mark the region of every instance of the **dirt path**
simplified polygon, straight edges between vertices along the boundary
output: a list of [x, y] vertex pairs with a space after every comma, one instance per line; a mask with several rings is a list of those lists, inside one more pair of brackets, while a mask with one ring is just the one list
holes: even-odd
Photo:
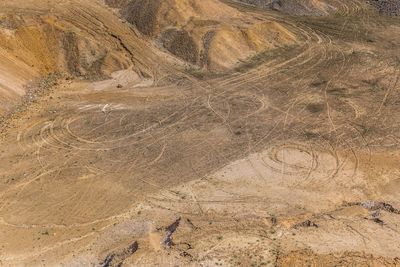
[[[139, 41], [131, 29], [108, 17], [109, 13], [93, 4], [92, 11], [58, 6], [77, 28], [96, 24], [96, 31], [101, 32], [134, 63], [133, 70], [146, 70], [155, 81], [151, 86], [136, 84], [120, 88], [113, 86], [94, 91], [94, 82], [82, 79], [60, 80], [55, 88], [30, 105], [14, 119], [0, 148], [0, 265], [98, 265], [116, 262], [136, 266], [178, 265], [197, 266], [239, 265], [246, 266], [335, 265], [339, 254], [348, 265], [355, 263], [397, 266], [400, 253], [398, 214], [385, 210], [345, 204], [372, 200], [386, 202], [400, 209], [400, 196], [395, 189], [399, 184], [399, 120], [398, 114], [399, 66], [397, 57], [400, 27], [399, 19], [379, 15], [361, 1], [347, 1], [340, 10], [340, 14], [324, 17], [289, 17], [280, 13], [233, 5], [262, 18], [278, 21], [298, 36], [301, 42], [290, 48], [273, 50], [248, 69], [208, 79], [196, 79], [169, 61], [146, 41]], [[27, 1], [25, 12], [31, 12], [33, 2]], [[173, 232], [167, 229], [179, 218], [179, 222]], [[160, 244], [168, 236], [168, 246]]]

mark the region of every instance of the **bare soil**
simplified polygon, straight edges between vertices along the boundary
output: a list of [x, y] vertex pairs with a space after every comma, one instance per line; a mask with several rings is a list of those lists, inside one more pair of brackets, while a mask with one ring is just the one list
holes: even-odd
[[[336, 11], [319, 16], [297, 16], [229, 1], [210, 1], [217, 6], [228, 6], [233, 13], [217, 21], [219, 25], [233, 21], [241, 23], [248, 18], [247, 30], [258, 19], [264, 26], [255, 33], [270, 31], [293, 37], [292, 42], [274, 38], [279, 45], [265, 46], [232, 65], [228, 64], [218, 73], [198, 67], [200, 61], [207, 64], [236, 56], [234, 47], [210, 46], [209, 39], [215, 35], [196, 35], [181, 23], [173, 32], [186, 41], [197, 40], [207, 47], [209, 58], [190, 64], [159, 46], [157, 37], [142, 32], [127, 20], [120, 8], [131, 1], [109, 1], [108, 5], [99, 1], [73, 0], [65, 1], [0, 1], [0, 60], [0, 70], [6, 69], [8, 75], [0, 74], [1, 99], [8, 104], [9, 91], [19, 88], [3, 117], [0, 150], [0, 266], [400, 266], [400, 165], [400, 117], [398, 113], [400, 101], [400, 17], [384, 15], [364, 0], [337, 1]], [[229, 34], [212, 24], [211, 29], [234, 43], [237, 26]], [[209, 17], [198, 27], [188, 24], [193, 30], [209, 26]], [[190, 10], [198, 12], [197, 1], [188, 1]], [[168, 39], [170, 46], [187, 53], [172, 40]], [[185, 28], [193, 39], [181, 34]]]

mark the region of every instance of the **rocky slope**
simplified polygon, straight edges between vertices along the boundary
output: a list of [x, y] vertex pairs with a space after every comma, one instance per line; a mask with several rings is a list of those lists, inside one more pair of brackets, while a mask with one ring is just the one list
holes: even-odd
[[134, 25], [144, 34], [154, 39], [163, 48], [184, 61], [212, 71], [226, 71], [240, 62], [258, 53], [266, 50], [291, 44], [296, 41], [296, 36], [279, 23], [273, 20], [260, 19], [240, 11], [218, 0], [206, 0], [202, 1], [188, 0], [172, 0], [160, 1], [138, 0], [123, 1], [107, 0], [106, 2], [112, 7], [120, 9], [120, 13], [126, 20]]
[[[69, 5], [60, 1], [54, 1], [26, 2], [14, 1], [10, 3], [0, 2], [0, 114], [10, 111], [27, 91], [37, 81], [55, 73], [62, 75], [92, 80], [99, 80], [108, 78], [113, 72], [124, 69], [133, 68], [139, 77], [153, 76], [148, 66], [155, 56], [151, 46], [136, 36], [134, 31], [119, 21], [117, 17], [103, 5], [96, 1], [92, 3], [85, 1], [74, 1]], [[144, 51], [138, 52], [143, 46], [150, 47]]]
[[[1, 3], [2, 7], [0, 14], [0, 95], [0, 115], [9, 112], [26, 93], [29, 87], [34, 87], [35, 82], [54, 73], [93, 80], [109, 78], [113, 72], [134, 67], [138, 77], [149, 77], [154, 75], [149, 69], [150, 62], [154, 61], [161, 62], [165, 61], [165, 56], [158, 56], [155, 46], [181, 60], [183, 64], [189, 64], [208, 71], [225, 71], [263, 51], [296, 43], [296, 36], [275, 20], [260, 19], [240, 11], [217, 0], [207, 0], [203, 1], [185, 0], [180, 1], [172, 0], [165, 1], [145, 0], [105, 0], [108, 6], [118, 9], [122, 18], [132, 25], [125, 24], [105, 5], [96, 1], [92, 3], [75, 0], [70, 6], [60, 1], [42, 2], [23, 2]], [[30, 12], [36, 5], [40, 5], [38, 11]], [[136, 29], [145, 36], [137, 36]], [[144, 52], [140, 47], [149, 47]]]

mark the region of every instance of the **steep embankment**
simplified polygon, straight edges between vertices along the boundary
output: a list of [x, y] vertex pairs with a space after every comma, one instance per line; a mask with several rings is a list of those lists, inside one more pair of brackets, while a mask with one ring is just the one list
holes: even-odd
[[[9, 112], [20, 100], [26, 93], [28, 89], [34, 87], [35, 82], [55, 73], [92, 80], [104, 79], [117, 70], [131, 68], [140, 76], [152, 76], [149, 66], [155, 54], [150, 46], [135, 35], [131, 28], [124, 24], [105, 6], [96, 1], [91, 3], [87, 1], [73, 1], [69, 4], [57, 1], [40, 1], [30, 2], [14, 1], [1, 4], [0, 13], [0, 115]], [[40, 9], [34, 6], [39, 5]]]
[[234, 66], [239, 62], [248, 58], [260, 52], [273, 48], [290, 44], [295, 42], [295, 36], [285, 28], [277, 22], [258, 19], [249, 14], [244, 13], [217, 0], [205, 0], [201, 1], [187, 0], [168, 0], [164, 1], [134, 0], [107, 0], [106, 3], [115, 8], [119, 8], [121, 14], [126, 20], [134, 25], [144, 34], [155, 39], [162, 47], [182, 60], [212, 71], [224, 71]]

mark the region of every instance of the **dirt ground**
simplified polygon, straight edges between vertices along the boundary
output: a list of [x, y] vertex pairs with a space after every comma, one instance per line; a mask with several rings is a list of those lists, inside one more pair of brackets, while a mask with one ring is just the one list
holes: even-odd
[[[325, 16], [290, 16], [275, 10], [263, 10], [227, 1], [223, 2], [243, 13], [280, 24], [296, 36], [296, 44], [268, 50], [240, 63], [232, 70], [216, 75], [203, 69], [193, 71], [164, 51], [121, 19], [108, 7], [89, 8], [91, 15], [72, 9], [66, 1], [54, 1], [42, 10], [32, 1], [0, 1], [0, 12], [22, 16], [50, 12], [59, 19], [66, 19], [77, 28], [77, 37], [87, 39], [95, 51], [103, 39], [104, 47], [115, 50], [101, 68], [103, 77], [61, 75], [49, 86], [42, 88], [32, 101], [23, 102], [8, 116], [3, 119], [0, 148], [0, 266], [400, 266], [400, 113], [400, 18], [383, 15], [363, 1], [340, 1], [336, 13]], [[80, 60], [74, 67], [86, 74], [90, 72]], [[101, 38], [84, 25], [97, 25]], [[116, 66], [125, 67], [128, 61], [134, 63], [127, 69], [118, 71]], [[85, 8], [81, 1], [69, 1]]]

